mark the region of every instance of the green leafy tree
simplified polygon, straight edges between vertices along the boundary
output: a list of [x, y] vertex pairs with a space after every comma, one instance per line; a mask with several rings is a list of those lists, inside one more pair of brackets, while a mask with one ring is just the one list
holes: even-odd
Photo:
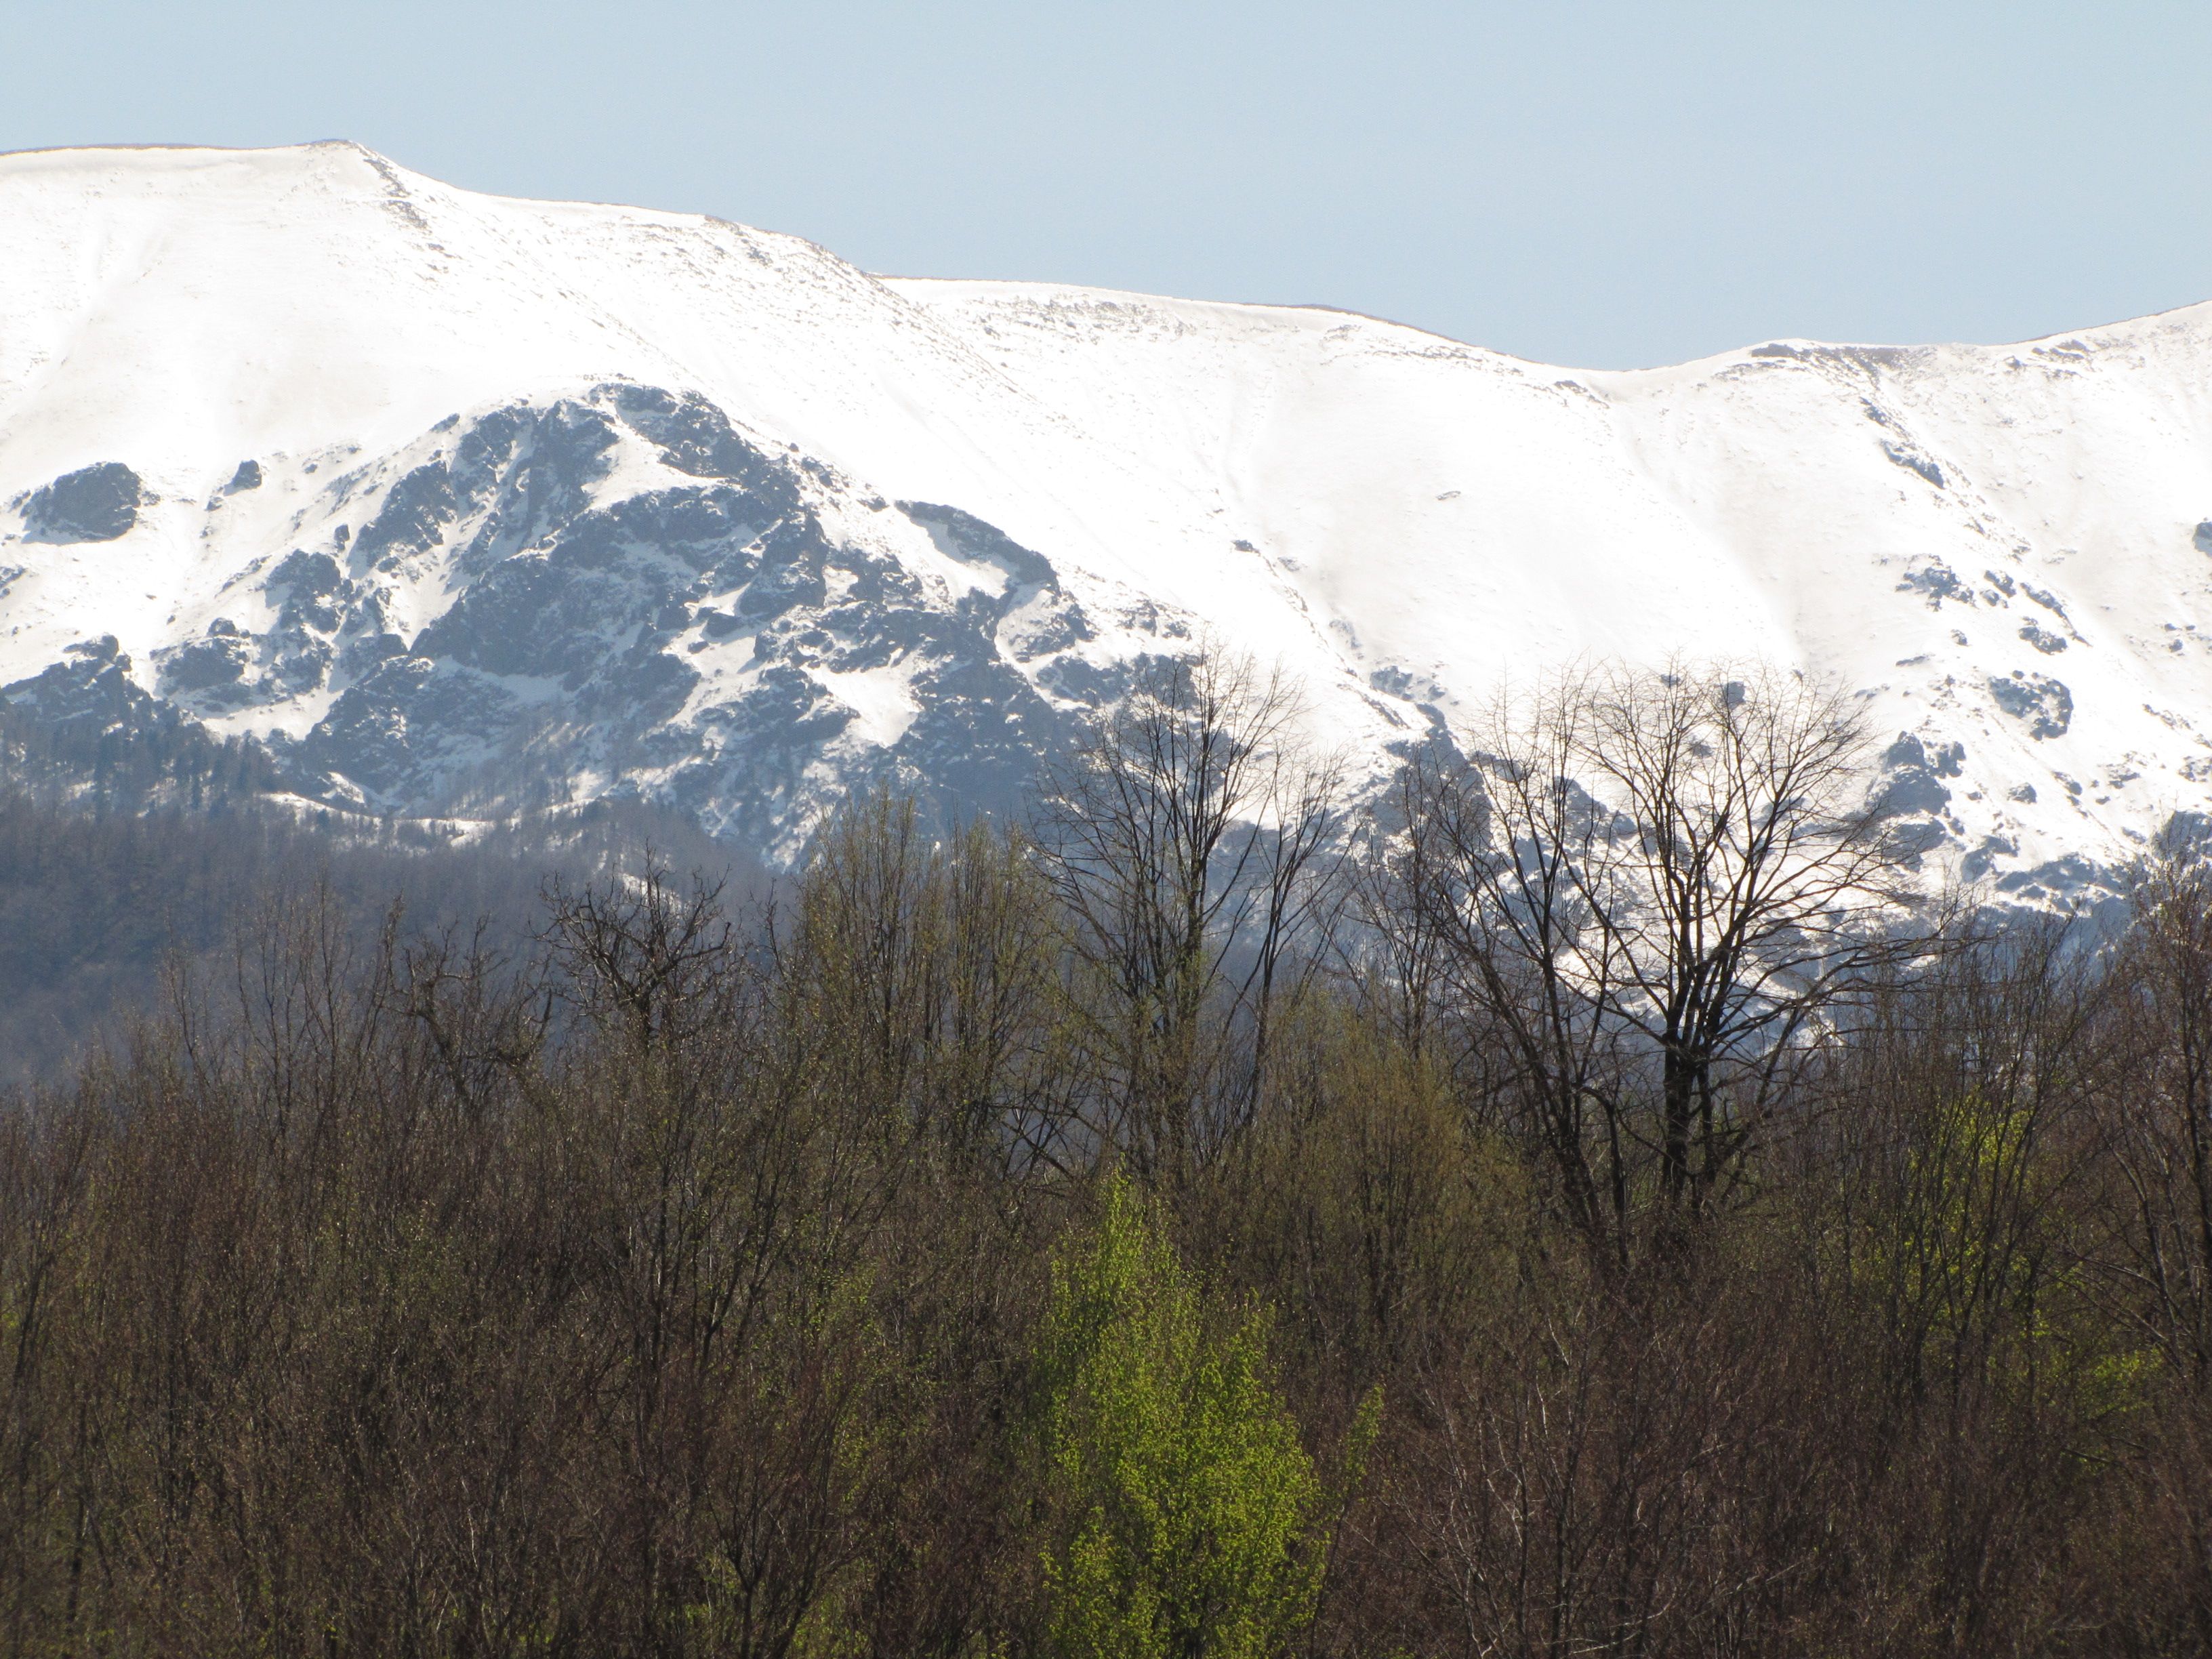
[[1255, 1309], [1234, 1322], [1210, 1321], [1205, 1296], [1134, 1195], [1119, 1181], [1109, 1185], [1097, 1231], [1057, 1260], [1042, 1343], [1049, 1539], [1044, 1563], [1051, 1649], [1072, 1659], [1261, 1659], [1280, 1653], [1313, 1616], [1328, 1542], [1323, 1486], [1273, 1382], [1265, 1316]]

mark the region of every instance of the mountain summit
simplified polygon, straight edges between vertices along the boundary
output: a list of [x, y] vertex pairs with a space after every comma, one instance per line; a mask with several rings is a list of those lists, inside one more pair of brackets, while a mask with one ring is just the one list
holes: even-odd
[[1318, 734], [1372, 777], [1513, 679], [1576, 659], [1758, 658], [1838, 678], [1868, 699], [1905, 836], [2032, 896], [2073, 857], [2110, 860], [2212, 794], [2212, 307], [2008, 347], [1865, 348], [1781, 341], [1673, 368], [1617, 374], [1554, 369], [1346, 313], [1171, 300], [1051, 285], [876, 278], [805, 241], [688, 215], [489, 198], [438, 185], [351, 143], [269, 150], [95, 149], [0, 156], [0, 692], [24, 719], [195, 722], [265, 742], [307, 795], [380, 813], [434, 815], [629, 793], [667, 802], [771, 859], [788, 859], [843, 791], [884, 774], [975, 805], [1003, 803], [1150, 658], [1211, 635], [1301, 678]]

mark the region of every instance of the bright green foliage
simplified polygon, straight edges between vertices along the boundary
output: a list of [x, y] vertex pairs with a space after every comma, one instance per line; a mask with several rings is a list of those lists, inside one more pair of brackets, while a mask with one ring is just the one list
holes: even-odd
[[2056, 1173], [2039, 1143], [2031, 1114], [1970, 1093], [1935, 1110], [1905, 1164], [1904, 1189], [1887, 1218], [1893, 1231], [1869, 1251], [1868, 1265], [1889, 1287], [1890, 1315], [1909, 1380], [1917, 1386], [1972, 1368], [2050, 1407], [2064, 1396], [2094, 1417], [2127, 1410], [2138, 1401], [2147, 1358], [2132, 1346], [2113, 1346], [2114, 1330], [2100, 1322], [2081, 1267], [2056, 1249], [2048, 1233]]
[[1281, 1652], [1313, 1615], [1328, 1545], [1322, 1486], [1271, 1380], [1265, 1317], [1255, 1311], [1218, 1334], [1209, 1328], [1205, 1297], [1136, 1199], [1118, 1182], [1108, 1189], [1102, 1222], [1093, 1237], [1058, 1259], [1042, 1341], [1051, 1540], [1044, 1560], [1052, 1648], [1069, 1659], [1265, 1659]]

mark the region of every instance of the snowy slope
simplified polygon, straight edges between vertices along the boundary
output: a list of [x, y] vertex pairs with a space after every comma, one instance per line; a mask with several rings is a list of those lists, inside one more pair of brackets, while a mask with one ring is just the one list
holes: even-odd
[[2009, 348], [1866, 349], [1781, 342], [1672, 369], [1617, 374], [1555, 370], [1354, 315], [1018, 284], [872, 279], [806, 242], [682, 215], [491, 198], [445, 188], [350, 144], [268, 151], [94, 150], [0, 156], [0, 672], [19, 708], [68, 707], [100, 675], [221, 729], [266, 735], [317, 793], [394, 811], [635, 789], [698, 809], [711, 827], [787, 855], [837, 792], [885, 768], [978, 799], [999, 799], [1123, 683], [1132, 659], [1210, 631], [1304, 678], [1319, 731], [1370, 768], [1514, 677], [1574, 657], [1756, 656], [1832, 674], [1866, 693], [1923, 818], [1916, 834], [2015, 883], [2069, 854], [2109, 860], [2180, 810], [2212, 810], [2212, 307]]

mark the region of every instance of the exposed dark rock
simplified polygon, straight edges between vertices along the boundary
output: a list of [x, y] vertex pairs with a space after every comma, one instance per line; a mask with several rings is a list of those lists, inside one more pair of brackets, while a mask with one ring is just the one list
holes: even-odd
[[1121, 665], [1101, 665], [1072, 655], [1051, 660], [1041, 672], [1038, 678], [1056, 696], [1091, 708], [1103, 708], [1127, 694], [1133, 679], [1133, 672]]
[[500, 756], [514, 739], [522, 711], [514, 695], [495, 679], [465, 667], [405, 656], [386, 662], [341, 696], [301, 746], [300, 760], [311, 769], [343, 776], [378, 802], [417, 810], [444, 800], [447, 779], [459, 765], [473, 767]]
[[111, 460], [64, 474], [30, 494], [25, 507], [27, 539], [55, 544], [94, 543], [117, 539], [135, 529], [139, 508], [151, 501], [137, 474], [128, 465]]
[[149, 695], [131, 678], [131, 658], [120, 653], [113, 635], [71, 646], [64, 658], [32, 677], [0, 688], [0, 700], [51, 738], [58, 753], [95, 763], [106, 745], [158, 733], [173, 733], [191, 724], [172, 706]]
[[2016, 670], [2008, 678], [1989, 680], [1990, 691], [1998, 708], [2008, 716], [2029, 723], [2031, 736], [2040, 740], [2063, 735], [2069, 726], [2074, 706], [2070, 690], [2058, 680]]
[[2152, 842], [2155, 850], [2168, 857], [2200, 859], [2212, 853], [2212, 814], [2184, 808], [2172, 812]]
[[900, 501], [897, 506], [908, 517], [928, 529], [939, 549], [955, 558], [992, 564], [1004, 573], [1010, 583], [1057, 589], [1056, 574], [1048, 559], [1012, 540], [995, 526], [957, 507], [926, 502]]
[[2019, 849], [2017, 842], [2008, 837], [1988, 836], [1960, 861], [1960, 874], [1967, 883], [1979, 883], [1988, 878], [1998, 859], [2016, 856]]
[[1915, 473], [1936, 489], [1945, 488], [1945, 476], [1939, 465], [1930, 459], [1905, 446], [1893, 442], [1885, 442], [1882, 447], [1885, 456], [1894, 464]]
[[337, 601], [346, 588], [346, 580], [336, 559], [328, 554], [295, 550], [278, 563], [264, 580], [263, 587], [279, 605], [281, 617], [287, 622], [304, 617], [315, 627], [326, 632], [338, 625]]
[[1887, 818], [1939, 814], [1948, 805], [1951, 793], [1943, 787], [1920, 738], [1911, 734], [1902, 734], [1882, 757], [1888, 776], [1875, 802], [1875, 815]]
[[978, 659], [956, 661], [915, 682], [921, 712], [893, 749], [893, 758], [938, 792], [964, 803], [1006, 811], [1018, 803], [1032, 783], [1041, 763], [1064, 744], [1068, 736], [1066, 723], [1018, 671], [1000, 661]]
[[163, 692], [173, 696], [207, 692], [237, 686], [253, 658], [250, 642], [234, 633], [215, 635], [211, 628], [210, 637], [182, 644], [159, 656], [158, 682]]
[[453, 522], [460, 512], [449, 468], [441, 461], [424, 465], [404, 475], [392, 486], [377, 515], [364, 527], [352, 550], [356, 567], [371, 566], [436, 545], [445, 527]]
[[1899, 591], [1916, 591], [1926, 596], [1929, 610], [1938, 610], [1945, 599], [1970, 606], [1976, 603], [1971, 585], [1961, 580], [1951, 568], [1940, 562], [1932, 562], [1907, 574], [1898, 584]]
[[1883, 831], [1882, 842], [1892, 855], [1910, 869], [1918, 869], [1924, 855], [1942, 847], [1949, 839], [1948, 832], [1940, 822], [1924, 819], [1894, 823]]
[[604, 388], [624, 423], [655, 446], [661, 460], [674, 469], [699, 477], [724, 480], [738, 484], [757, 501], [771, 518], [796, 511], [799, 499], [790, 462], [769, 453], [740, 436], [720, 409], [696, 394], [675, 395], [658, 388], [620, 386]]
[[2043, 907], [2054, 907], [2087, 918], [2094, 929], [2115, 928], [2124, 921], [2128, 902], [2112, 871], [2084, 855], [2070, 854], [2028, 869], [2010, 871], [1998, 877], [1992, 884], [2000, 896]]

